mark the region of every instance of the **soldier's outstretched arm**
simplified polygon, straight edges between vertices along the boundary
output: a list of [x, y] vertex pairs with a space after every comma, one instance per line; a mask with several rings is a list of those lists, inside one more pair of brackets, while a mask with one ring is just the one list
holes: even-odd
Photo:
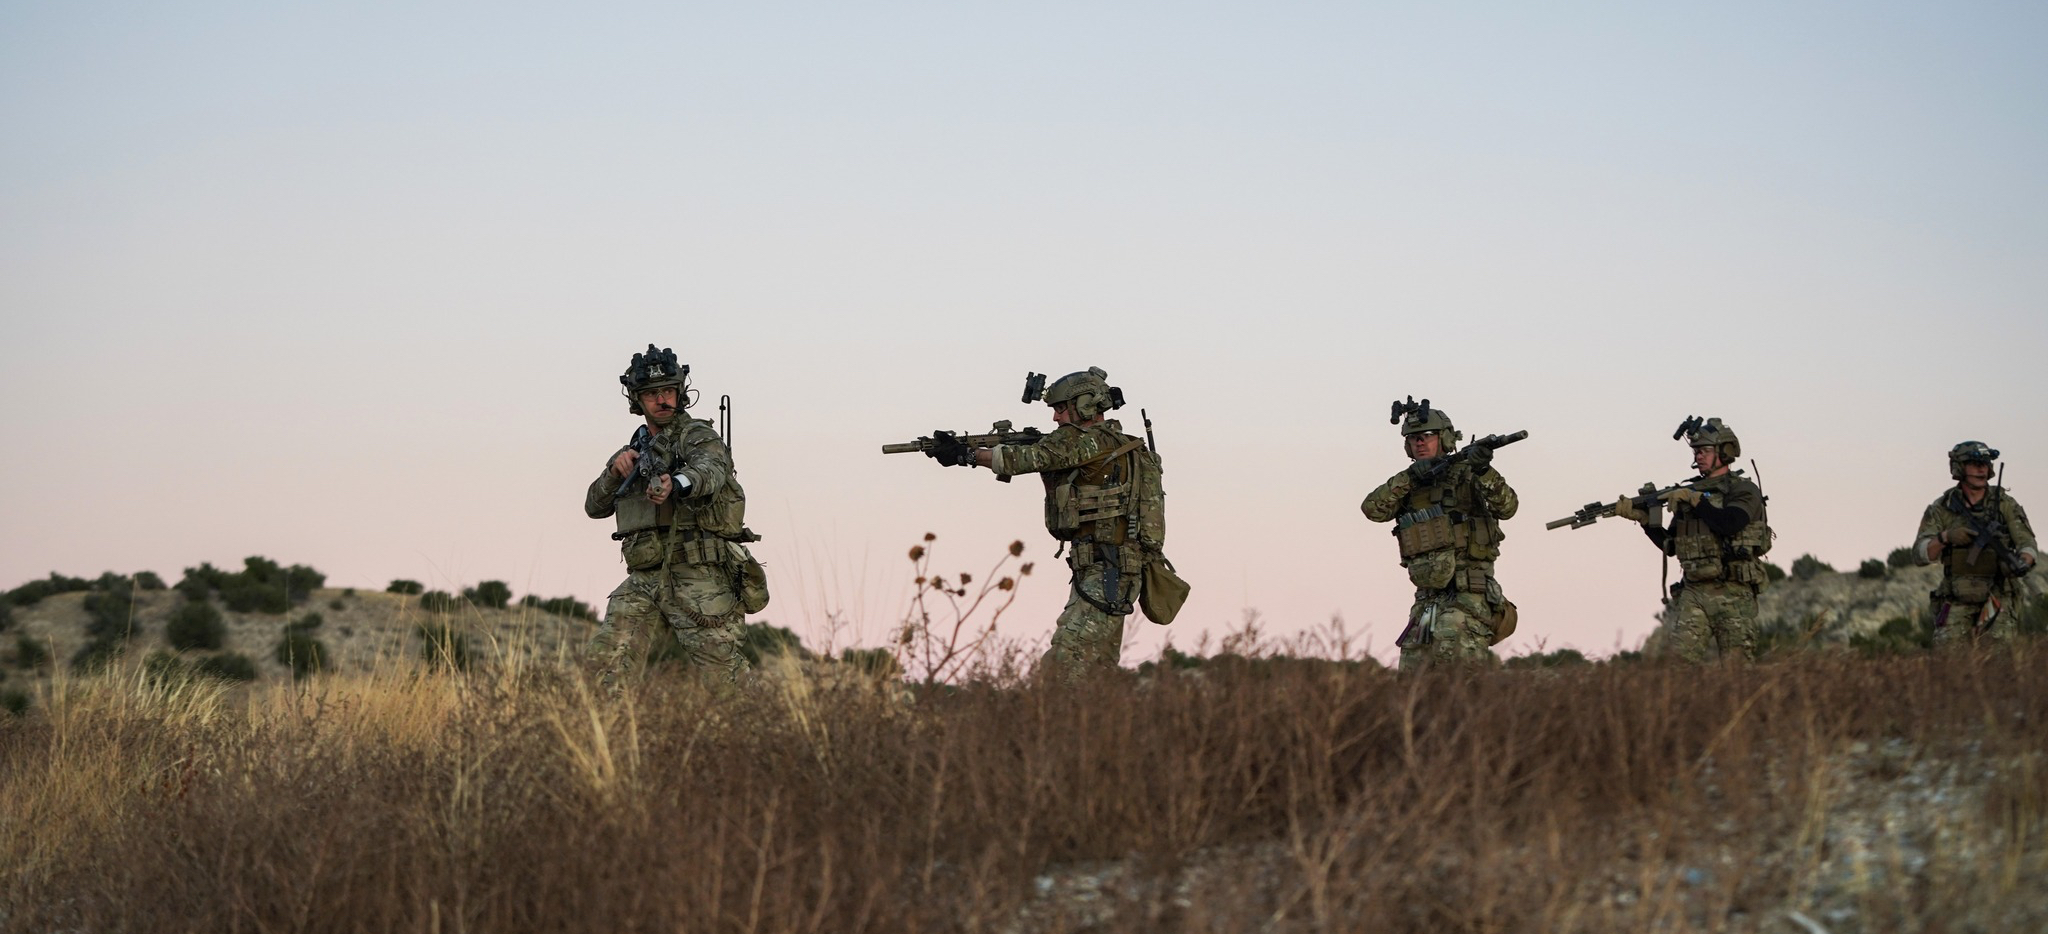
[[1929, 565], [1939, 558], [1938, 541], [1943, 529], [1941, 519], [1942, 511], [1938, 504], [1930, 504], [1925, 510], [1917, 531], [1911, 552], [1917, 565]]
[[588, 517], [594, 519], [608, 518], [615, 513], [614, 495], [623, 480], [615, 475], [608, 460], [605, 468], [589, 486], [586, 493], [585, 510]]
[[1385, 522], [1393, 520], [1400, 512], [1406, 496], [1414, 489], [1414, 479], [1405, 468], [1391, 477], [1368, 495], [1361, 504], [1361, 509], [1368, 519], [1374, 522]]
[[1027, 445], [1002, 444], [989, 449], [988, 466], [1000, 475], [1015, 475], [1069, 469], [1086, 464], [1115, 450], [1107, 446], [1110, 433], [1062, 425], [1036, 443]]

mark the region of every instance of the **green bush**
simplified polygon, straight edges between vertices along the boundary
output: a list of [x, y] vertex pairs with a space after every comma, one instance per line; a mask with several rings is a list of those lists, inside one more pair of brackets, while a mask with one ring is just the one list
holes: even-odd
[[386, 592], [404, 595], [417, 595], [423, 593], [424, 589], [422, 584], [418, 581], [403, 579], [393, 579], [386, 588]]
[[255, 680], [259, 676], [254, 662], [245, 655], [238, 653], [223, 653], [203, 658], [193, 665], [194, 673], [225, 681], [246, 682]]
[[1913, 548], [1909, 546], [1892, 549], [1887, 555], [1885, 562], [1890, 568], [1904, 568], [1914, 566], [1917, 562]]
[[1909, 617], [1895, 617], [1886, 622], [1872, 634], [1851, 636], [1849, 643], [1852, 648], [1866, 655], [1879, 655], [1902, 654], [1931, 648], [1933, 644], [1933, 630], [1931, 624]]
[[188, 599], [176, 609], [166, 625], [165, 636], [170, 645], [179, 650], [210, 650], [220, 648], [225, 639], [226, 629], [221, 613], [209, 602], [194, 602]]
[[10, 689], [0, 692], [0, 708], [15, 716], [24, 715], [33, 702], [26, 690]]
[[95, 639], [112, 640], [132, 638], [138, 628], [133, 619], [133, 601], [126, 591], [101, 593], [90, 593], [85, 597], [82, 605], [89, 617], [86, 628], [87, 634]]
[[297, 620], [287, 624], [287, 629], [295, 631], [309, 631], [321, 627], [325, 621], [322, 615], [316, 612], [309, 612]]
[[17, 633], [15, 650], [15, 665], [22, 669], [37, 669], [46, 666], [49, 661], [49, 648], [42, 641], [31, 638], [25, 633]]
[[425, 592], [419, 596], [419, 607], [424, 611], [432, 613], [445, 613], [453, 611], [459, 604], [455, 597], [444, 591], [435, 590]]
[[798, 636], [788, 628], [772, 626], [766, 623], [743, 623], [739, 628], [739, 649], [751, 664], [758, 667], [764, 655], [793, 654], [800, 659], [809, 659], [814, 656], [803, 647]]
[[273, 650], [275, 660], [291, 669], [295, 678], [301, 678], [330, 669], [329, 655], [323, 643], [316, 638], [304, 632], [287, 628]]
[[103, 669], [122, 653], [125, 647], [124, 641], [117, 639], [95, 639], [84, 644], [71, 658], [70, 665], [74, 672], [85, 674], [95, 673]]
[[[420, 658], [437, 667], [449, 667], [463, 671], [469, 670], [476, 660], [469, 637], [450, 626], [437, 624], [422, 624], [415, 630], [423, 641]], [[674, 640], [660, 640], [668, 643]]]
[[269, 584], [235, 577], [220, 589], [221, 599], [228, 609], [238, 612], [258, 612], [272, 614], [281, 614], [289, 611], [290, 603], [287, 593], [278, 584]]
[[225, 681], [242, 682], [255, 681], [259, 675], [254, 661], [242, 653], [224, 652], [202, 658], [193, 665], [193, 671], [197, 674]]
[[217, 592], [226, 606], [236, 612], [286, 613], [291, 605], [305, 601], [313, 591], [324, 585], [325, 575], [305, 565], [280, 566], [275, 561], [259, 556], [245, 558], [243, 571], [227, 573], [205, 562], [197, 568], [187, 568], [177, 588], [190, 599], [202, 599]]
[[85, 591], [92, 589], [92, 582], [79, 578], [68, 577], [52, 572], [47, 579], [30, 581], [5, 593], [6, 600], [15, 606], [22, 607], [34, 605], [46, 597], [61, 593]]
[[150, 654], [145, 660], [143, 666], [143, 676], [147, 684], [157, 687], [170, 687], [191, 680], [192, 675], [182, 661], [174, 654], [160, 650]]
[[12, 625], [12, 604], [4, 598], [0, 598], [0, 632], [6, 631]]
[[510, 602], [511, 591], [508, 585], [501, 581], [492, 580], [479, 583], [476, 587], [463, 590], [463, 598], [473, 605], [483, 608], [498, 609], [505, 609]]
[[533, 608], [549, 614], [596, 621], [598, 616], [590, 606], [572, 597], [542, 598], [536, 595], [529, 594], [520, 601], [521, 606]]
[[1862, 562], [1858, 570], [1858, 577], [1865, 579], [1882, 579], [1887, 577], [1889, 572], [1886, 562], [1873, 558]]
[[1503, 665], [1508, 668], [1531, 669], [1589, 665], [1589, 660], [1579, 651], [1569, 648], [1565, 648], [1546, 653], [1533, 653], [1507, 659]]
[[166, 589], [165, 583], [161, 577], [152, 571], [140, 571], [135, 574], [133, 580], [136, 588], [146, 591], [158, 591]]
[[875, 679], [896, 679], [902, 676], [902, 670], [898, 662], [888, 650], [883, 648], [850, 648], [842, 650], [840, 659], [842, 663], [852, 666], [863, 675]]
[[1781, 567], [1772, 562], [1764, 561], [1763, 567], [1766, 574], [1767, 582], [1774, 583], [1784, 580], [1788, 576], [1785, 570]]
[[1835, 569], [1812, 554], [1804, 554], [1794, 561], [1791, 570], [1791, 576], [1797, 580], [1809, 580], [1822, 573], [1835, 573]]
[[347, 605], [342, 599], [338, 599], [331, 600], [328, 606], [331, 611], [339, 612], [345, 610]]

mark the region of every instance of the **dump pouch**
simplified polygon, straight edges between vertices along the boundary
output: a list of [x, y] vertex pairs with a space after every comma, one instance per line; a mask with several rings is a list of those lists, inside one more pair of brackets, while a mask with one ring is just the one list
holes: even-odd
[[1191, 591], [1191, 586], [1178, 576], [1170, 561], [1163, 556], [1155, 554], [1148, 559], [1143, 569], [1139, 603], [1142, 611], [1147, 618], [1158, 625], [1170, 624], [1177, 615]]

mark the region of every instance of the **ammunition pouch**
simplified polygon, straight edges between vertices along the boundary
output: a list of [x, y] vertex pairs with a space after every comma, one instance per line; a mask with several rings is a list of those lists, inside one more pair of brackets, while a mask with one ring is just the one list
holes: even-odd
[[737, 542], [724, 542], [730, 553], [735, 564], [735, 590], [741, 609], [748, 614], [758, 613], [768, 605], [770, 597], [764, 568], [745, 546]]
[[1440, 548], [1413, 556], [1405, 561], [1410, 582], [1419, 589], [1427, 591], [1442, 591], [1450, 587], [1457, 573], [1458, 563], [1456, 556], [1450, 548]]
[[622, 557], [629, 570], [642, 571], [657, 569], [662, 566], [665, 556], [663, 536], [659, 529], [645, 528], [636, 531], [615, 533], [613, 537], [621, 541]]
[[1974, 575], [1952, 575], [1936, 593], [1937, 598], [1945, 598], [1951, 602], [1970, 604], [1982, 604], [1991, 600], [1996, 589], [1996, 581], [1993, 577]]
[[1155, 624], [1165, 625], [1171, 623], [1177, 615], [1191, 591], [1190, 585], [1180, 578], [1170, 562], [1162, 555], [1154, 554], [1146, 561], [1143, 570], [1139, 602], [1144, 615]]
[[1497, 645], [1515, 632], [1518, 620], [1518, 608], [1510, 601], [1502, 599], [1491, 621], [1493, 631], [1488, 645]]
[[1457, 531], [1462, 529], [1462, 525], [1455, 525], [1441, 505], [1405, 514], [1397, 518], [1394, 532], [1403, 561], [1434, 551], [1449, 548], [1458, 543]]

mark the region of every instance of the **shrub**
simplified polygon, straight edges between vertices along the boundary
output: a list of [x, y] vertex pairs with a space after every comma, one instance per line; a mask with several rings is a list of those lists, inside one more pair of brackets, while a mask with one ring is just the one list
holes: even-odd
[[254, 662], [245, 655], [238, 653], [223, 653], [215, 655], [208, 656], [195, 663], [192, 669], [194, 673], [226, 681], [245, 682], [256, 680], [258, 674]]
[[1858, 570], [1858, 577], [1866, 579], [1882, 579], [1887, 577], [1889, 572], [1886, 562], [1873, 558], [1862, 562]]
[[146, 683], [156, 687], [169, 687], [191, 680], [191, 674], [177, 656], [171, 653], [160, 650], [152, 653], [145, 660], [143, 666], [143, 676]]
[[9, 713], [16, 716], [24, 715], [32, 703], [31, 697], [27, 692], [16, 689], [0, 691], [0, 709], [4, 709]]
[[549, 614], [596, 621], [598, 616], [592, 607], [572, 597], [542, 598], [536, 595], [529, 594], [520, 601], [521, 606], [533, 608]]
[[26, 633], [19, 633], [16, 640], [15, 653], [15, 665], [23, 669], [35, 669], [45, 667], [49, 661], [49, 650], [45, 643], [29, 637]]
[[246, 682], [255, 680], [259, 675], [254, 662], [247, 656], [239, 653], [227, 652], [204, 657], [193, 665], [194, 673], [226, 681]]
[[511, 596], [511, 591], [508, 585], [501, 581], [492, 580], [479, 583], [476, 587], [463, 590], [463, 598], [474, 606], [495, 609], [505, 609], [509, 603]]
[[1812, 554], [1804, 554], [1794, 561], [1791, 570], [1791, 576], [1797, 580], [1809, 580], [1822, 573], [1835, 573], [1835, 569]]
[[1533, 653], [1508, 659], [1504, 662], [1505, 667], [1523, 669], [1548, 668], [1587, 665], [1591, 663], [1580, 651], [1565, 648], [1546, 653]]
[[902, 669], [888, 649], [881, 648], [849, 648], [842, 651], [841, 656], [842, 662], [853, 667], [863, 675], [875, 680], [888, 679], [893, 680], [902, 677]]
[[328, 605], [330, 610], [338, 612], [346, 609], [346, 603], [342, 600], [338, 598], [331, 601]]
[[129, 638], [137, 634], [133, 619], [133, 601], [126, 592], [89, 593], [82, 603], [89, 616], [86, 631], [92, 638], [104, 640], [117, 640]]
[[1913, 547], [1908, 546], [1896, 548], [1889, 552], [1885, 560], [1887, 565], [1892, 568], [1903, 568], [1913, 566], [1917, 563]]
[[758, 667], [764, 655], [793, 654], [800, 659], [809, 659], [815, 656], [802, 646], [799, 637], [788, 628], [772, 626], [766, 623], [743, 623], [739, 628], [739, 649], [751, 664]]
[[10, 628], [12, 621], [12, 604], [3, 597], [0, 597], [0, 632], [3, 632]]
[[165, 634], [170, 646], [180, 650], [210, 650], [220, 648], [225, 639], [226, 628], [219, 610], [210, 602], [195, 602], [187, 599], [174, 613], [166, 625]]
[[275, 660], [291, 669], [295, 678], [301, 678], [330, 669], [329, 656], [325, 647], [318, 639], [304, 632], [287, 628], [273, 650]]
[[1931, 648], [1933, 644], [1933, 630], [1930, 623], [1907, 617], [1895, 617], [1886, 622], [1872, 634], [1851, 636], [1849, 643], [1852, 648], [1867, 655], [1901, 654]]
[[417, 595], [423, 593], [424, 589], [422, 584], [418, 581], [403, 579], [393, 579], [386, 588], [386, 592], [404, 595]]
[[2043, 594], [2023, 602], [2017, 625], [2017, 631], [2023, 636], [2035, 636], [2048, 635], [2048, 594]]
[[1766, 574], [1767, 582], [1774, 583], [1784, 580], [1787, 576], [1786, 570], [1772, 562], [1764, 561], [1763, 566]]
[[324, 622], [324, 618], [318, 612], [309, 612], [297, 620], [287, 624], [287, 630], [304, 632], [319, 628]]
[[432, 665], [466, 671], [476, 662], [468, 635], [456, 631], [451, 626], [436, 624], [422, 624], [415, 630], [423, 641], [420, 658]]
[[147, 591], [158, 591], [166, 589], [166, 584], [160, 576], [150, 571], [140, 571], [134, 575], [133, 579], [135, 588]]
[[419, 596], [419, 606], [424, 611], [432, 613], [445, 613], [453, 611], [458, 605], [456, 598], [444, 591], [435, 590], [426, 592]]
[[103, 669], [124, 650], [124, 643], [118, 639], [95, 639], [84, 644], [71, 658], [70, 664], [74, 672], [85, 674], [97, 672]]
[[48, 596], [62, 593], [92, 590], [92, 582], [79, 578], [71, 578], [52, 572], [47, 579], [28, 582], [6, 593], [6, 600], [16, 606], [24, 607], [33, 605]]
[[290, 602], [287, 594], [279, 585], [262, 583], [238, 577], [232, 579], [221, 588], [220, 595], [223, 602], [229, 609], [238, 612], [258, 612], [274, 614], [281, 614], [289, 610]]

